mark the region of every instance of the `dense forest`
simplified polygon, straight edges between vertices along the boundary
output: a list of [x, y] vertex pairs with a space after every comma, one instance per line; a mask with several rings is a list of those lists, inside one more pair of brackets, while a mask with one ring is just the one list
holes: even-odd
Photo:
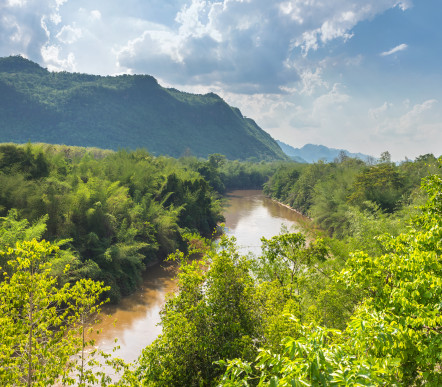
[[[217, 153], [204, 160], [188, 156], [178, 160], [152, 156], [144, 151], [107, 151], [46, 145], [0, 146], [0, 251], [0, 264], [5, 277], [0, 283], [0, 319], [2, 326], [0, 382], [4, 385], [63, 385], [178, 386], [421, 386], [439, 386], [442, 382], [442, 264], [440, 259], [442, 234], [442, 159], [427, 155], [396, 165], [385, 151], [378, 162], [371, 164], [342, 155], [332, 163], [299, 164], [287, 162], [261, 163], [230, 161]], [[87, 317], [95, 313], [107, 296], [116, 299], [132, 290], [144, 266], [167, 255], [179, 265], [177, 293], [167, 301], [161, 314], [162, 334], [144, 350], [135, 364], [129, 365], [105, 353], [100, 361], [97, 352], [85, 351], [92, 343], [84, 340]], [[280, 235], [262, 241], [262, 253], [256, 257], [240, 255], [233, 240], [223, 236], [216, 246], [209, 235], [221, 220], [222, 193], [233, 188], [255, 188], [262, 186], [267, 194], [312, 217], [315, 227], [296, 234], [283, 229]], [[120, 373], [121, 379], [113, 381], [99, 363], [106, 363]]]
[[363, 386], [386, 385], [416, 386], [421, 385], [437, 386], [442, 383], [441, 360], [442, 306], [441, 224], [442, 161], [429, 154], [396, 166], [385, 152], [377, 163], [369, 164], [343, 155], [332, 163], [301, 165], [292, 163], [280, 164], [265, 185], [266, 192], [314, 217], [315, 230], [306, 230], [306, 234], [285, 232], [270, 239], [262, 238], [262, 254], [255, 258], [240, 256], [232, 239], [222, 239], [221, 250], [205, 252], [206, 260], [192, 261], [180, 254], [175, 258], [180, 261], [179, 293], [165, 305], [162, 317], [163, 334], [144, 350], [135, 372], [127, 372], [121, 383], [125, 385], [141, 385], [304, 386]]
[[138, 284], [144, 267], [162, 259], [183, 245], [182, 234], [193, 231], [209, 236], [222, 218], [220, 205], [215, 193], [200, 174], [187, 168], [176, 160], [164, 157], [155, 158], [144, 151], [129, 152], [123, 151], [116, 152], [46, 145], [34, 146], [29, 144], [25, 146], [0, 145], [0, 208], [1, 222], [4, 232], [0, 237], [2, 245], [14, 245], [13, 235], [30, 235], [48, 240], [62, 247], [60, 259], [53, 268], [57, 276], [65, 277], [63, 270], [66, 264], [70, 264], [71, 270], [65, 281], [71, 281], [77, 278], [92, 278], [111, 286], [110, 296], [113, 301], [132, 292]]
[[[438, 173], [437, 161], [434, 155], [430, 154], [420, 156], [414, 161], [407, 160], [398, 164], [391, 162], [389, 152], [384, 152], [378, 161], [368, 163], [342, 154], [331, 163], [319, 162], [307, 165], [294, 164], [283, 164], [264, 185], [264, 192], [271, 197], [288, 205], [313, 218], [316, 225], [330, 236], [341, 238], [349, 236], [356, 227], [355, 223], [361, 218], [371, 219], [375, 222], [371, 226], [374, 232], [381, 232], [396, 229], [395, 224], [400, 223], [400, 219], [407, 219], [414, 211], [415, 207], [423, 203], [424, 197], [420, 189], [421, 179], [430, 174]], [[384, 229], [374, 228], [377, 219], [379, 225], [384, 224]]]
[[186, 93], [160, 86], [155, 78], [145, 75], [100, 76], [63, 72], [50, 72], [33, 62], [18, 56], [0, 58], [0, 142], [24, 143], [28, 141], [104, 148], [116, 150], [123, 148], [136, 149], [142, 146], [152, 154], [179, 157], [187, 153], [206, 158], [213, 153], [222, 153], [230, 159], [276, 160], [286, 158], [277, 143], [251, 119], [244, 117], [238, 109], [230, 106], [219, 96], [212, 93], [201, 95]]

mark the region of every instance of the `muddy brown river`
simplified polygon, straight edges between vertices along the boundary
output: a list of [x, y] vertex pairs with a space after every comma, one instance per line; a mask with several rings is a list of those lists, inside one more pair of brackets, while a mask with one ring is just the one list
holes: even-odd
[[[103, 314], [112, 316], [103, 317], [101, 323], [95, 327], [101, 329], [101, 333], [95, 337], [97, 346], [104, 351], [111, 351], [115, 344], [114, 339], [117, 338], [120, 349], [114, 354], [128, 362], [136, 360], [144, 347], [151, 343], [161, 332], [159, 312], [164, 304], [167, 294], [173, 292], [175, 288], [175, 273], [172, 266], [158, 265], [149, 268], [143, 279], [141, 288], [130, 296], [126, 297], [116, 306], [103, 306]], [[241, 252], [245, 254], [249, 251], [257, 255], [260, 251], [260, 240], [262, 236], [269, 238], [279, 233], [283, 225], [291, 230], [296, 230], [297, 225], [306, 220], [303, 216], [292, 210], [265, 197], [261, 191], [249, 190], [237, 190], [228, 194], [228, 203], [224, 212], [226, 229], [227, 234], [235, 236]]]

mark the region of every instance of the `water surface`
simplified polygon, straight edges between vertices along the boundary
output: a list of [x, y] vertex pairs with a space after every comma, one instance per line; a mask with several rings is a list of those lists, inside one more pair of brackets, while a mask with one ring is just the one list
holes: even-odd
[[[95, 337], [98, 348], [110, 352], [115, 345], [114, 340], [117, 337], [120, 348], [115, 354], [128, 362], [136, 360], [142, 349], [153, 341], [161, 332], [161, 328], [157, 325], [160, 320], [160, 311], [165, 301], [167, 294], [173, 292], [175, 288], [175, 269], [173, 265], [157, 265], [149, 268], [143, 278], [142, 286], [133, 295], [123, 298], [117, 306], [103, 306], [103, 313], [112, 317], [104, 317], [101, 323], [96, 327], [103, 332]], [[279, 233], [282, 225], [295, 231], [299, 223], [306, 221], [303, 216], [290, 209], [265, 197], [261, 191], [239, 190], [227, 194], [227, 205], [224, 212], [226, 229], [227, 234], [235, 236], [241, 252], [245, 254], [249, 251], [255, 254], [259, 254], [261, 244], [260, 240], [262, 236], [269, 238]]]
[[241, 253], [245, 253], [249, 251], [259, 255], [261, 248], [261, 237], [270, 238], [280, 233], [282, 225], [292, 231], [299, 231], [299, 225], [306, 221], [306, 218], [293, 210], [264, 196], [261, 190], [237, 190], [231, 192], [227, 195], [228, 201], [224, 214], [226, 220], [227, 234], [235, 236]]

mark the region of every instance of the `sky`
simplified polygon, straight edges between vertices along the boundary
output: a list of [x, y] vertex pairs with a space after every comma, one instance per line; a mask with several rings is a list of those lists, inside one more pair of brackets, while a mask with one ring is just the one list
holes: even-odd
[[53, 71], [66, 71], [105, 75], [134, 74], [148, 74], [156, 77], [161, 85], [199, 94], [215, 92], [231, 105], [237, 107], [273, 137], [295, 147], [310, 143], [378, 156], [388, 150], [395, 161], [413, 158], [428, 153], [442, 155], [442, 29], [440, 23], [442, 0], [119, 0], [0, 0], [0, 56], [21, 55]]

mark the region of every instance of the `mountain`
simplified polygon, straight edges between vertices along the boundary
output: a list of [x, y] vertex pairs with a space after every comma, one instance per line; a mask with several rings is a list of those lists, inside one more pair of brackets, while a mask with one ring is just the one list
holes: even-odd
[[280, 141], [276, 140], [276, 141], [286, 155], [290, 157], [293, 161], [312, 163], [321, 160], [328, 162], [333, 162], [343, 152], [346, 156], [360, 159], [366, 161], [372, 157], [361, 153], [352, 153], [346, 150], [341, 149], [329, 148], [325, 146], [321, 145], [307, 144], [300, 148], [295, 148], [291, 146]]
[[276, 141], [284, 153], [288, 156], [294, 161], [300, 163], [307, 163], [307, 161], [301, 157], [297, 155], [296, 154], [296, 149], [289, 145], [285, 143], [278, 140], [276, 140]]
[[176, 157], [189, 153], [199, 157], [206, 157], [210, 154], [220, 153], [231, 159], [250, 159], [263, 160], [286, 159], [285, 155], [272, 137], [258, 126], [252, 119], [244, 117], [238, 109], [230, 106], [216, 94], [211, 93], [203, 95], [186, 93], [160, 86], [155, 78], [145, 75], [102, 76], [63, 72], [50, 72], [33, 62], [18, 56], [0, 58], [0, 142], [42, 142], [113, 149], [124, 148], [134, 149], [143, 148], [156, 155], [165, 154]]

